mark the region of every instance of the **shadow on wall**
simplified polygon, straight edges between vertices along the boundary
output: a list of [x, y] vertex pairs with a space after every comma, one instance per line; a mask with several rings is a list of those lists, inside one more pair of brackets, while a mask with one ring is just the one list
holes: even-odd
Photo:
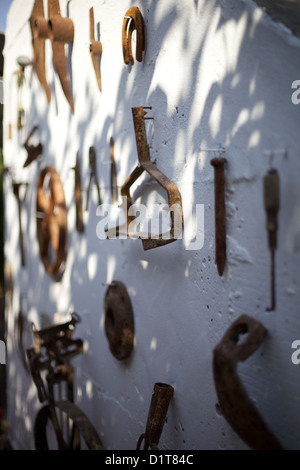
[[[158, 167], [172, 180], [188, 181], [193, 190], [188, 192], [190, 199], [189, 204], [191, 208], [201, 201], [202, 188], [197, 186], [202, 180], [210, 183], [211, 195], [205, 198], [213, 203], [213, 175], [209, 160], [211, 155], [201, 149], [225, 147], [229, 162], [228, 177], [233, 184], [263, 176], [256, 174], [256, 168], [262, 157], [262, 149], [267, 148], [272, 138], [275, 147], [281, 144], [281, 121], [273, 119], [278, 90], [285, 90], [285, 95], [279, 98], [284, 111], [290, 108], [290, 84], [285, 84], [286, 76], [281, 55], [268, 44], [264, 53], [253, 55], [253, 47], [265, 36], [260, 27], [261, 15], [250, 13], [242, 2], [233, 9], [225, 6], [223, 1], [202, 2], [195, 0], [189, 10], [178, 5], [164, 10], [160, 1], [145, 0], [141, 9], [144, 18], [147, 37], [145, 58], [138, 71], [142, 76], [142, 88], [137, 80], [128, 80], [136, 65], [124, 67], [120, 77], [114, 115], [107, 116], [103, 127], [95, 137], [93, 144], [100, 153], [100, 161], [107, 158], [109, 138], [112, 134], [119, 149], [127, 149], [117, 159], [123, 174], [129, 175], [137, 160], [133, 126], [131, 134], [122, 130], [129, 128], [128, 122], [131, 118], [131, 106], [160, 104], [152, 109], [154, 133], [151, 143], [151, 157], [157, 161]], [[127, 250], [127, 270], [135, 263], [135, 255], [142, 252], [141, 247], [125, 248], [126, 241], [101, 241], [96, 237], [94, 212], [90, 208], [86, 221], [86, 235], [72, 234], [72, 245], [77, 256], [71, 261], [69, 288], [75, 310], [80, 314], [87, 315], [90, 330], [94, 333], [103, 329], [99, 316], [107, 284], [120, 276], [119, 261]], [[86, 132], [96, 110], [92, 87], [88, 81], [84, 89], [87, 114], [78, 125], [77, 132], [79, 139], [78, 151], [82, 153], [91, 144]], [[171, 253], [180, 256], [175, 245], [166, 247], [158, 254], [154, 254], [141, 272], [143, 276], [155, 278], [163, 256], [166, 256], [164, 269], [178, 269], [176, 258], [168, 259], [167, 254]], [[96, 316], [86, 308], [87, 299], [81, 294], [87, 281], [99, 302], [99, 311]], [[181, 255], [182, 282], [190, 268], [190, 257]], [[29, 114], [31, 121], [38, 119], [34, 97]], [[27, 389], [17, 381], [17, 398], [27, 395]], [[276, 70], [277, 84], [272, 87], [268, 85], [269, 78]], [[50, 144], [51, 138], [46, 126], [44, 130], [45, 148]], [[35, 295], [34, 287], [29, 284], [28, 298]], [[106, 179], [101, 181], [106, 189], [110, 187], [107, 171]], [[11, 374], [17, 374], [17, 364], [11, 364]], [[185, 215], [185, 224], [191, 223], [192, 214]], [[47, 280], [43, 294], [49, 297]], [[272, 129], [268, 130], [264, 122], [272, 122]], [[155, 359], [155, 347], [148, 353]], [[140, 404], [140, 409], [146, 410], [148, 403]], [[152, 310], [160, 305], [153, 299]], [[202, 25], [198, 29], [191, 27], [191, 23]], [[237, 170], [233, 164], [233, 160], [238, 161]], [[168, 66], [169, 54], [173, 62]], [[234, 202], [234, 191], [229, 197]], [[46, 162], [52, 161], [49, 154]], [[67, 160], [63, 172], [67, 171]], [[111, 242], [111, 252], [107, 247]], [[244, 173], [238, 173], [242, 167]], [[84, 329], [87, 322], [84, 317]], [[266, 159], [265, 168], [269, 165]]]

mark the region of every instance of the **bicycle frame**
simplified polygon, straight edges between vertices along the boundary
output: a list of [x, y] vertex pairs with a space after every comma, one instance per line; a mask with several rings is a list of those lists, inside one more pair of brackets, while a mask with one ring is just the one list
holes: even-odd
[[[81, 435], [89, 449], [103, 450], [102, 443], [96, 431], [84, 413], [74, 404], [73, 379], [73, 369], [70, 363], [71, 358], [83, 351], [83, 341], [79, 339], [71, 339], [76, 325], [81, 318], [74, 312], [70, 321], [66, 323], [49, 327], [38, 331], [32, 324], [35, 346], [30, 347], [27, 351], [31, 374], [37, 389], [40, 402], [48, 402], [45, 406], [39, 410], [35, 422], [34, 430], [36, 450], [48, 450], [46, 427], [49, 420], [52, 422], [59, 450], [72, 449], [75, 442], [75, 449], [79, 448]], [[73, 422], [71, 430], [69, 442], [64, 439], [62, 426], [59, 422], [58, 413], [66, 415], [69, 429], [69, 421]], [[55, 400], [55, 386], [61, 387], [63, 383], [67, 386], [66, 400]], [[45, 379], [41, 376], [41, 371], [47, 371]]]

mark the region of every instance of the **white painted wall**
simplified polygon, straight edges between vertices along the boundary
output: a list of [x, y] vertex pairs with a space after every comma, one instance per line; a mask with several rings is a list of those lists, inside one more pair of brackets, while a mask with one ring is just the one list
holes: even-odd
[[[22, 215], [26, 246], [26, 269], [21, 269], [18, 241], [17, 208], [8, 176], [6, 180], [6, 259], [12, 265], [14, 278], [13, 306], [9, 311], [7, 360], [10, 437], [14, 447], [21, 449], [33, 448], [33, 421], [40, 404], [31, 378], [24, 372], [13, 337], [14, 323], [18, 313], [20, 294], [28, 320], [42, 326], [42, 312], [53, 320], [56, 311], [64, 320], [73, 309], [83, 318], [75, 336], [85, 339], [85, 353], [73, 361], [76, 374], [76, 401], [94, 423], [106, 449], [135, 449], [137, 439], [144, 430], [154, 382], [161, 381], [173, 384], [175, 391], [160, 443], [160, 449], [247, 449], [245, 445], [216, 410], [217, 399], [212, 374], [212, 351], [231, 323], [244, 312], [262, 321], [269, 333], [262, 347], [241, 369], [241, 377], [266, 422], [285, 448], [299, 449], [300, 436], [299, 367], [291, 362], [291, 343], [300, 337], [299, 324], [300, 203], [299, 184], [299, 106], [292, 104], [292, 82], [300, 78], [299, 40], [280, 24], [272, 22], [252, 0], [163, 0], [105, 0], [61, 0], [61, 12], [66, 15], [67, 8], [76, 28], [72, 55], [72, 71], [75, 111], [72, 115], [53, 70], [50, 44], [46, 51], [46, 70], [52, 93], [52, 103], [48, 106], [42, 89], [31, 68], [27, 68], [23, 100], [26, 112], [26, 126], [20, 133], [16, 128], [17, 107], [16, 60], [19, 55], [32, 56], [29, 22], [33, 0], [14, 0], [8, 16], [5, 51], [5, 86], [4, 147], [5, 163], [14, 169], [16, 179], [30, 183]], [[140, 240], [99, 240], [96, 235], [96, 191], [89, 212], [85, 214], [86, 232], [82, 236], [75, 231], [74, 167], [77, 150], [81, 154], [83, 187], [88, 183], [88, 148], [96, 146], [103, 202], [109, 203], [109, 138], [114, 136], [119, 185], [123, 183], [137, 163], [137, 157], [131, 107], [141, 105], [152, 106], [153, 122], [148, 121], [151, 156], [161, 170], [177, 184], [182, 196], [185, 220], [185, 238], [167, 246], [144, 252]], [[61, 283], [56, 283], [46, 274], [39, 257], [35, 219], [36, 182], [40, 169], [47, 164], [54, 165], [60, 174], [64, 187], [68, 211], [69, 248], [65, 274]], [[136, 334], [135, 348], [130, 360], [120, 364], [110, 353], [104, 330], [103, 302], [107, 285], [113, 280], [120, 280], [127, 286], [133, 304]], [[273, 163], [280, 173], [281, 191], [277, 260], [277, 311], [266, 313], [269, 302], [270, 264], [263, 205], [262, 181], [271, 164], [264, 151], [288, 149], [288, 158], [275, 154]], [[224, 277], [218, 277], [214, 259], [214, 174], [209, 160], [215, 155], [201, 150], [220, 146], [226, 148], [226, 192], [228, 257]], [[144, 61], [131, 67], [124, 65], [121, 44], [122, 17], [131, 5], [137, 5], [144, 16], [147, 39]], [[89, 54], [89, 9], [92, 5], [101, 28], [103, 93], [99, 94]], [[22, 170], [26, 155], [21, 145], [35, 124], [40, 126], [35, 138], [45, 145], [42, 161]], [[199, 228], [199, 246], [192, 248], [195, 225], [196, 204], [204, 204], [204, 245]], [[13, 122], [13, 139], [8, 141], [8, 125]], [[24, 341], [28, 347], [33, 340], [28, 332]]]

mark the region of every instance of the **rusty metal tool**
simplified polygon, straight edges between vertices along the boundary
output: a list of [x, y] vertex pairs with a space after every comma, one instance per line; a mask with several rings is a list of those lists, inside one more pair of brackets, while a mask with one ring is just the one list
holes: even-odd
[[81, 180], [81, 173], [80, 162], [79, 151], [77, 154], [75, 167], [73, 168], [75, 172], [75, 192], [76, 214], [76, 226], [77, 230], [79, 233], [83, 233], [84, 231], [83, 210], [82, 203]]
[[89, 150], [89, 156], [90, 176], [87, 190], [86, 205], [86, 212], [88, 209], [89, 203], [89, 199], [92, 181], [93, 179], [97, 190], [98, 200], [98, 204], [100, 207], [101, 203], [100, 188], [97, 173], [97, 168], [96, 151], [94, 146], [91, 146]]
[[47, 98], [49, 104], [51, 100], [51, 91], [47, 81], [45, 67], [45, 42], [49, 37], [49, 25], [47, 20], [45, 17], [43, 0], [35, 0], [33, 8], [30, 19], [30, 24], [32, 36], [33, 54], [33, 67], [38, 79], [44, 90]]
[[[164, 175], [150, 159], [150, 154], [145, 125], [145, 115], [148, 113], [144, 110], [152, 108], [140, 106], [132, 108], [133, 119], [134, 123], [138, 157], [139, 162], [138, 165], [127, 179], [121, 188], [121, 195], [127, 202], [126, 226], [127, 230], [127, 236], [135, 238], [142, 238], [143, 249], [147, 250], [168, 244], [178, 239], [182, 233], [183, 227], [183, 217], [181, 199], [180, 193], [176, 185]], [[143, 234], [142, 237], [138, 234], [130, 233], [128, 231], [130, 224], [134, 220], [134, 216], [129, 214], [129, 210], [132, 204], [132, 199], [130, 193], [130, 188], [141, 175], [145, 171], [166, 191], [168, 198], [168, 202], [170, 213], [170, 218], [171, 226], [170, 231], [166, 234], [160, 234], [152, 238], [150, 234]], [[119, 226], [113, 229], [106, 230], [107, 238], [110, 238], [110, 232], [118, 236], [121, 232], [122, 228]]]
[[268, 244], [271, 255], [271, 304], [267, 311], [273, 311], [276, 307], [276, 294], [275, 271], [275, 252], [277, 248], [278, 213], [280, 205], [280, 185], [278, 173], [276, 169], [271, 169], [265, 176], [263, 181], [264, 189], [264, 203], [266, 214], [266, 226], [268, 234]]
[[133, 62], [132, 45], [132, 35], [134, 30], [136, 30], [136, 60], [142, 63], [143, 57], [143, 52], [145, 49], [145, 40], [144, 23], [142, 15], [138, 7], [132, 7], [127, 10], [123, 20], [122, 31], [122, 42], [123, 56], [125, 64], [127, 65], [131, 62]]
[[148, 414], [146, 428], [145, 432], [140, 437], [138, 441], [136, 450], [140, 450], [142, 442], [144, 441], [144, 445], [143, 450], [148, 450], [149, 448], [152, 450], [158, 450], [158, 446], [159, 442], [163, 429], [166, 418], [169, 405], [174, 393], [174, 389], [171, 385], [163, 383], [155, 383], [154, 389]]
[[[246, 443], [251, 448], [255, 450], [278, 450], [282, 449], [281, 445], [276, 438], [268, 428], [247, 393], [237, 373], [237, 366], [239, 361], [244, 361], [260, 347], [267, 333], [267, 331], [263, 325], [253, 318], [247, 315], [242, 315], [229, 327], [222, 339], [215, 348], [213, 354], [213, 369], [215, 385], [221, 411], [225, 418], [234, 430]], [[244, 335], [245, 337], [239, 338]]]
[[23, 167], [24, 168], [30, 165], [33, 161], [37, 160], [42, 153], [43, 151], [43, 146], [40, 142], [38, 145], [34, 146], [29, 144], [29, 142], [32, 136], [38, 128], [36, 125], [29, 134], [26, 140], [23, 145], [23, 146], [27, 152], [28, 155]]
[[25, 258], [24, 240], [22, 224], [22, 206], [20, 196], [20, 188], [23, 184], [24, 183], [19, 183], [13, 182], [13, 192], [15, 197], [16, 197], [18, 208], [19, 231], [19, 240], [20, 246], [21, 260], [21, 264], [23, 268], [26, 265]]
[[17, 320], [15, 323], [14, 334], [15, 343], [16, 343], [20, 356], [22, 364], [25, 370], [29, 375], [30, 371], [28, 365], [26, 352], [24, 348], [24, 345], [23, 336], [26, 323], [26, 319], [25, 314], [24, 314], [22, 305], [23, 299], [22, 295], [20, 295], [20, 305]]
[[69, 83], [68, 77], [67, 60], [65, 54], [65, 45], [68, 44], [73, 43], [74, 37], [74, 22], [69, 18], [65, 18], [61, 17], [59, 0], [48, 0], [48, 9], [49, 37], [52, 44], [53, 62], [55, 70], [60, 80], [61, 85], [67, 100], [71, 108], [72, 112], [74, 112], [74, 105]]
[[225, 209], [224, 182], [224, 167], [227, 161], [225, 158], [220, 157], [212, 159], [210, 163], [214, 167], [215, 189], [215, 255], [218, 272], [222, 277], [226, 261], [226, 213]]
[[106, 292], [104, 301], [105, 323], [105, 331], [109, 344], [110, 352], [119, 360], [125, 360], [131, 355], [134, 344], [134, 321], [132, 305], [128, 292], [124, 284], [119, 281], [113, 281], [108, 287]]
[[[37, 184], [37, 199], [36, 203], [37, 233], [41, 259], [48, 274], [52, 276], [57, 280], [61, 279], [63, 272], [64, 263], [66, 258], [67, 224], [67, 212], [63, 187], [59, 176], [55, 168], [47, 165], [40, 173]], [[49, 178], [48, 186], [44, 189], [44, 184]]]
[[89, 9], [90, 17], [90, 53], [92, 62], [96, 76], [97, 82], [100, 92], [102, 91], [102, 87], [100, 69], [100, 64], [102, 53], [102, 43], [98, 41], [95, 40], [94, 21], [94, 11], [93, 7]]
[[117, 176], [117, 172], [115, 159], [114, 152], [114, 140], [112, 136], [110, 139], [110, 155], [111, 163], [110, 176], [110, 180], [111, 198], [112, 202], [114, 202], [118, 200], [118, 193]]

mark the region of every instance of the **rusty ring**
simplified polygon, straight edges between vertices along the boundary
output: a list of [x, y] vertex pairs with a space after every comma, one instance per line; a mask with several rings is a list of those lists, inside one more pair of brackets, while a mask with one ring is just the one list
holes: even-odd
[[[37, 184], [37, 200], [36, 204], [37, 216], [37, 234], [41, 259], [48, 274], [60, 280], [63, 272], [63, 266], [66, 256], [67, 226], [67, 212], [63, 187], [59, 176], [54, 167], [47, 166], [40, 173]], [[47, 197], [44, 187], [44, 183], [47, 175], [51, 176], [50, 177], [48, 186], [51, 197]], [[54, 256], [49, 252], [52, 249]]]
[[104, 301], [105, 321], [105, 332], [108, 340], [111, 353], [119, 360], [127, 359], [132, 353], [134, 342], [134, 322], [132, 305], [126, 287], [119, 281], [114, 281], [107, 289]]

